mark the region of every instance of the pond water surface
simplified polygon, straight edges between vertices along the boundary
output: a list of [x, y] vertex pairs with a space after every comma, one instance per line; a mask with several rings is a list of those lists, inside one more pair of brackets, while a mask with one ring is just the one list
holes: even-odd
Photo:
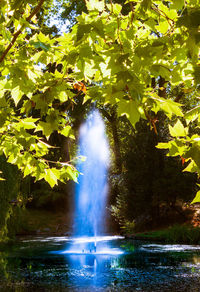
[[120, 237], [113, 237], [108, 236], [97, 238], [95, 243], [89, 238], [76, 238], [75, 240], [68, 237], [48, 237], [22, 238], [13, 246], [7, 248], [0, 252], [0, 290], [3, 291], [169, 291], [173, 292], [177, 291], [194, 292], [200, 291], [200, 246], [182, 245], [174, 245], [156, 244], [148, 242], [124, 239]]

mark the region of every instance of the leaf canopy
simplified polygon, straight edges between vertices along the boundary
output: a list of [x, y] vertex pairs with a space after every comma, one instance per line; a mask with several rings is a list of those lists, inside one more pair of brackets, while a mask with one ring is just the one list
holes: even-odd
[[[81, 93], [85, 93], [84, 102], [90, 99], [105, 104], [109, 103], [118, 106], [118, 114], [127, 116], [134, 127], [140, 118], [146, 118], [150, 124], [154, 123], [152, 116], [156, 116], [161, 110], [175, 124], [168, 127], [173, 140], [166, 144], [158, 144], [160, 148], [169, 149], [170, 155], [182, 155], [189, 160], [194, 161], [192, 171], [198, 171], [199, 142], [191, 137], [189, 130], [184, 125], [184, 119], [187, 125], [199, 118], [199, 104], [185, 115], [182, 106], [170, 92], [180, 86], [184, 92], [193, 92], [197, 97], [199, 92], [199, 24], [199, 0], [181, 1], [148, 1], [144, 0], [135, 2], [125, 1], [129, 7], [127, 12], [123, 14], [123, 5], [112, 3], [107, 5], [106, 1], [87, 0], [86, 5], [88, 12], [77, 17], [77, 22], [69, 32], [57, 37], [53, 37], [41, 32], [37, 20], [37, 16], [44, 1], [39, 1], [1, 1], [0, 36], [0, 67], [1, 71], [0, 82], [0, 154], [4, 154], [10, 163], [16, 164], [26, 177], [29, 173], [37, 179], [45, 179], [52, 187], [57, 184], [57, 180], [77, 179], [77, 171], [71, 166], [61, 167], [58, 161], [53, 166], [46, 159], [49, 149], [46, 144], [53, 132], [57, 131], [68, 138], [74, 138], [72, 130], [70, 126], [68, 112], [62, 112], [55, 105], [55, 101], [74, 103]], [[85, 90], [81, 89], [77, 94], [73, 93], [73, 83], [84, 82]], [[19, 5], [23, 5], [23, 15], [17, 15]], [[36, 120], [33, 113], [37, 110], [39, 114]], [[55, 70], [48, 69], [54, 64]], [[61, 65], [61, 70], [56, 69]]]

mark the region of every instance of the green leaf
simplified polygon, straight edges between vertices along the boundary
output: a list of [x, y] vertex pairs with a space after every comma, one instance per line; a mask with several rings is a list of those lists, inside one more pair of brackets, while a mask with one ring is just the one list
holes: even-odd
[[33, 80], [31, 81], [36, 82], [37, 75], [32, 71], [33, 70], [28, 69], [27, 74], [30, 80]]
[[37, 36], [37, 39], [41, 42], [45, 43], [49, 43], [50, 41], [50, 40], [49, 36], [44, 35], [41, 31]]
[[169, 144], [167, 143], [158, 143], [156, 146], [156, 148], [163, 149], [169, 149]]
[[3, 173], [4, 172], [0, 171], [0, 181], [4, 181], [5, 179], [1, 177]]
[[0, 98], [0, 107], [4, 107], [8, 106], [8, 104], [4, 96]]
[[186, 152], [184, 157], [190, 159], [192, 159], [195, 163], [197, 166], [199, 170], [200, 168], [200, 147], [198, 143], [193, 143], [189, 150], [189, 151]]
[[179, 137], [186, 136], [188, 133], [188, 128], [185, 128], [179, 119], [174, 126], [175, 127], [173, 127], [169, 125], [170, 136], [171, 135], [173, 137]]
[[34, 62], [38, 63], [39, 62], [41, 57], [43, 53], [43, 51], [40, 51], [38, 52], [32, 56], [32, 57], [34, 61]]
[[122, 9], [122, 6], [120, 4], [116, 4], [112, 3], [114, 4], [107, 4], [107, 7], [110, 11], [118, 16], [120, 13]]
[[168, 11], [167, 15], [170, 19], [174, 20], [178, 17], [177, 10], [178, 9], [168, 9]]
[[86, 0], [86, 6], [88, 10], [89, 11], [94, 10], [98, 10], [100, 12], [104, 10], [104, 1], [94, 0]]
[[160, 33], [165, 34], [168, 30], [170, 27], [169, 22], [166, 20], [162, 19], [159, 23], [160, 24], [156, 26], [156, 28]]
[[176, 10], [182, 9], [183, 5], [184, 7], [185, 1], [183, 0], [174, 0], [172, 5], [170, 5], [170, 8], [178, 9]]
[[168, 156], [170, 156], [175, 157], [180, 155], [180, 149], [178, 145], [177, 145], [175, 141], [170, 141], [169, 144], [170, 148], [169, 146], [169, 152]]
[[17, 86], [13, 89], [12, 89], [11, 93], [12, 97], [14, 100], [16, 107], [21, 98], [23, 94], [20, 89], [19, 85]]
[[183, 114], [180, 107], [182, 106], [182, 105], [169, 99], [165, 99], [155, 95], [153, 96], [149, 96], [156, 102], [157, 106], [157, 111], [159, 110], [163, 110], [170, 119], [171, 119], [173, 115], [179, 116], [183, 116]]
[[26, 118], [20, 121], [20, 122], [23, 126], [25, 129], [35, 129], [36, 127], [35, 122], [39, 120], [38, 119], [30, 118]]
[[118, 113], [119, 115], [123, 115], [125, 114], [130, 121], [133, 126], [135, 126], [136, 122], [138, 122], [140, 118], [140, 113], [138, 109], [139, 106], [136, 101], [130, 100], [131, 101], [121, 100], [118, 104]]
[[191, 203], [191, 204], [198, 203], [200, 202], [200, 191], [197, 192], [195, 197]]
[[77, 182], [77, 179], [78, 175], [77, 170], [73, 169], [70, 167], [68, 167], [66, 171], [68, 178], [73, 180], [73, 181]]
[[68, 97], [67, 93], [65, 92], [67, 91], [61, 91], [58, 96], [59, 100], [62, 102], [63, 102], [67, 101]]
[[65, 126], [63, 130], [59, 132], [63, 135], [63, 136], [73, 138], [71, 139], [75, 139], [75, 138], [72, 132], [72, 128], [68, 125], [66, 126]]
[[188, 164], [188, 166], [182, 171], [187, 172], [197, 172], [197, 168], [198, 170], [197, 166], [193, 160]]
[[108, 68], [108, 64], [106, 64], [109, 62], [109, 58], [106, 59], [107, 63], [105, 63], [101, 62], [99, 65], [99, 67], [100, 67], [103, 78], [108, 77], [112, 76], [111, 75], [111, 70], [112, 69]]
[[51, 124], [44, 122], [40, 121], [37, 127], [36, 128], [35, 132], [40, 131], [44, 132], [43, 133], [47, 138], [47, 140], [53, 131]]
[[191, 122], [192, 122], [198, 118], [200, 113], [200, 106], [198, 106], [194, 108], [187, 112], [186, 113], [184, 116], [185, 120], [186, 118], [187, 125]]
[[24, 177], [28, 176], [29, 174], [33, 173], [33, 167], [30, 165], [28, 163], [25, 167], [24, 172]]
[[50, 50], [50, 46], [48, 43], [47, 45], [42, 42], [33, 42], [34, 47], [38, 49], [40, 48], [41, 49], [47, 52], [48, 51]]
[[5, 112], [0, 112], [0, 127], [2, 127], [6, 121], [7, 117], [7, 113]]
[[[83, 38], [85, 34], [89, 33], [91, 29], [91, 25], [89, 24], [82, 24], [78, 26], [77, 33], [77, 41], [79, 41]], [[71, 52], [72, 56], [76, 54], [72, 52], [72, 54]], [[68, 58], [72, 57], [70, 55], [69, 54]], [[81, 47], [79, 50], [80, 53], [81, 49]]]
[[49, 183], [52, 188], [56, 185], [57, 185], [57, 181], [58, 179], [56, 175], [55, 176], [55, 171], [52, 169], [45, 169], [45, 174], [44, 179]]
[[183, 142], [179, 140], [173, 140], [166, 143], [158, 143], [158, 145], [156, 147], [160, 149], [167, 149], [169, 150], [169, 154], [168, 152], [167, 156], [172, 156], [174, 157], [179, 156], [183, 156], [187, 150], [187, 148]]

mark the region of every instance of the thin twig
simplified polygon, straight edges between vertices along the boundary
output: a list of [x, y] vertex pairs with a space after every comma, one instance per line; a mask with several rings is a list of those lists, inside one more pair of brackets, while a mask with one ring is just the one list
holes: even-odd
[[[13, 38], [10, 43], [5, 50], [0, 58], [0, 63], [2, 62], [10, 50], [12, 48], [18, 37], [22, 32], [25, 27], [24, 23], [16, 33], [14, 33]], [[45, 0], [40, 0], [38, 4], [33, 10], [31, 14], [26, 18], [26, 21], [29, 22], [32, 18], [32, 17], [38, 13], [42, 5]]]
[[111, 9], [111, 13], [113, 13], [113, 5], [112, 0], [110, 0]]
[[153, 3], [154, 7], [152, 7], [152, 11], [153, 10], [160, 15], [164, 17], [165, 17], [171, 28], [173, 28], [173, 26], [171, 22], [175, 23], [174, 22], [174, 20], [170, 18], [166, 15], [166, 13], [161, 10], [154, 4]]
[[118, 25], [117, 32], [118, 38], [120, 45], [121, 50], [123, 51], [123, 45], [121, 41], [120, 34], [120, 28], [119, 17], [117, 17], [117, 27]]
[[75, 170], [77, 169], [71, 164], [69, 164], [75, 160], [75, 159], [72, 160], [68, 162], [65, 162], [53, 161], [45, 159], [41, 159], [41, 160], [47, 162], [45, 163], [50, 163], [58, 165], [67, 166], [71, 167], [74, 171]]
[[130, 4], [131, 12], [132, 10], [131, 17], [130, 23], [132, 24], [133, 23], [134, 15], [134, 7], [132, 2], [128, 3]]

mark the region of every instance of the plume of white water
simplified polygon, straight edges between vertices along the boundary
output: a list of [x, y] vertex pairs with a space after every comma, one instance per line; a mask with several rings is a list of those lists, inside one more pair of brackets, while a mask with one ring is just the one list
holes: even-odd
[[107, 186], [107, 172], [109, 164], [109, 148], [105, 133], [105, 128], [104, 123], [100, 114], [97, 110], [91, 112], [86, 121], [80, 128], [79, 146], [80, 148], [79, 153], [86, 157], [86, 161], [80, 163], [77, 167], [81, 174], [79, 177], [79, 182], [76, 187], [75, 202], [75, 218], [74, 223], [75, 227], [74, 234], [76, 236], [85, 236], [94, 237], [94, 241], [92, 247], [82, 247], [91, 250], [96, 251], [96, 244], [95, 239], [96, 237], [105, 233], [105, 214], [106, 208]]

